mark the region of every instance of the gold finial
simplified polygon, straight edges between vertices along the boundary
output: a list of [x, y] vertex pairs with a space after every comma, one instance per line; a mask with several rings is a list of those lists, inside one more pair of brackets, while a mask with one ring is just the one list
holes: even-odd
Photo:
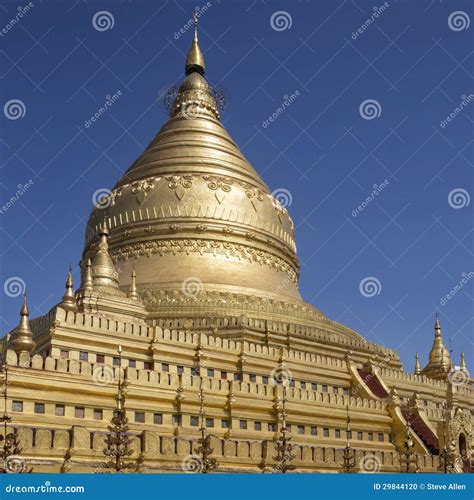
[[97, 251], [92, 260], [92, 273], [94, 286], [102, 286], [112, 288], [118, 288], [119, 281], [117, 272], [109, 252], [108, 240], [109, 232], [107, 226], [106, 220], [104, 217], [104, 221], [101, 225], [98, 232], [100, 238]]
[[20, 322], [14, 334], [14, 339], [12, 343], [12, 348], [18, 353], [24, 352], [31, 353], [35, 349], [36, 345], [32, 338], [32, 332], [29, 323], [29, 312], [26, 295], [26, 289], [24, 295], [24, 299], [23, 304], [20, 311]]
[[21, 316], [25, 316], [28, 317], [29, 315], [29, 309], [27, 304], [27, 300], [26, 287], [25, 290], [23, 294], [23, 302], [20, 313]]
[[86, 268], [84, 281], [83, 286], [84, 291], [91, 291], [93, 288], [92, 266], [92, 265], [91, 261], [92, 260], [88, 259], [86, 264]]
[[198, 29], [198, 21], [197, 10], [196, 8], [193, 12], [194, 28], [194, 41], [198, 42], [198, 37], [197, 33]]
[[72, 270], [70, 265], [65, 286], [66, 290], [59, 305], [65, 310], [72, 311], [76, 312], [78, 309], [74, 292], [73, 287], [73, 283]]
[[122, 353], [122, 346], [118, 345], [117, 351], [119, 360], [118, 369], [117, 395], [116, 399], [117, 403], [117, 409], [120, 416], [125, 416], [121, 413], [124, 409], [125, 398], [124, 383], [121, 379]]
[[194, 28], [194, 35], [192, 44], [187, 56], [186, 60], [185, 69], [185, 74], [188, 75], [194, 72], [204, 75], [205, 71], [205, 67], [204, 58], [199, 46], [198, 41], [198, 36], [197, 32], [198, 28], [198, 19], [197, 10], [193, 10]]
[[128, 297], [135, 300], [138, 300], [139, 296], [138, 291], [136, 284], [136, 273], [134, 268], [132, 271], [131, 278], [131, 282], [128, 294]]
[[460, 370], [461, 371], [467, 373], [468, 373], [467, 366], [466, 367], [464, 352], [461, 352]]
[[107, 225], [106, 216], [104, 215], [103, 223], [100, 225], [99, 230], [98, 232], [99, 236], [105, 235], [108, 236], [109, 234], [108, 228]]
[[351, 421], [349, 411], [349, 405], [346, 405], [346, 436], [347, 444], [349, 447], [350, 438], [351, 426], [350, 428]]
[[451, 368], [452, 363], [451, 360], [450, 353], [444, 344], [442, 339], [440, 322], [436, 313], [436, 319], [434, 327], [435, 331], [435, 337], [431, 351], [430, 351], [428, 364], [423, 369], [420, 373], [431, 378], [440, 379], [444, 379]]
[[434, 327], [435, 331], [435, 336], [441, 336], [441, 328], [438, 316], [438, 314], [436, 311], [436, 318]]
[[416, 353], [415, 360], [415, 369], [414, 371], [415, 375], [420, 375], [421, 371], [420, 363], [419, 361], [419, 357], [418, 353]]
[[349, 405], [346, 405], [346, 412], [347, 413], [346, 420], [346, 445], [343, 451], [342, 471], [346, 473], [351, 473], [356, 465], [355, 461], [356, 455], [355, 450], [351, 448], [350, 440], [352, 436], [351, 433], [351, 429], [350, 425], [351, 421], [349, 413]]

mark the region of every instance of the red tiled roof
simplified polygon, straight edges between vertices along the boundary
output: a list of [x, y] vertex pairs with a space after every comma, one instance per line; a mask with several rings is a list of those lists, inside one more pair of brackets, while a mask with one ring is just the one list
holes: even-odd
[[388, 397], [388, 394], [377, 377], [377, 376], [370, 373], [362, 369], [358, 369], [358, 373], [365, 383], [369, 388], [374, 395], [380, 398], [384, 398]]

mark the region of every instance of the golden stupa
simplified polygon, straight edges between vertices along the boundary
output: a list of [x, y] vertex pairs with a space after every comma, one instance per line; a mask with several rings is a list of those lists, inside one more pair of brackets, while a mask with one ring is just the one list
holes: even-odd
[[[428, 364], [422, 371], [417, 355], [414, 375], [403, 370], [396, 351], [367, 341], [361, 335], [330, 319], [301, 298], [298, 288], [299, 269], [292, 219], [241, 152], [220, 121], [215, 92], [206, 81], [204, 59], [198, 43], [196, 18], [194, 38], [185, 64], [185, 78], [171, 106], [170, 117], [145, 150], [90, 215], [81, 262], [81, 285], [75, 292], [69, 271], [62, 300], [45, 315], [30, 321], [25, 298], [19, 327], [7, 336], [2, 377], [9, 383], [3, 409], [23, 448], [20, 459], [37, 472], [99, 472], [104, 467], [130, 467], [143, 472], [190, 471], [303, 472], [400, 471], [408, 434], [418, 470], [460, 472], [471, 469], [473, 399], [469, 375], [463, 358], [459, 369], [455, 369], [442, 340], [439, 322], [435, 324], [435, 339]], [[103, 457], [113, 457], [111, 429], [125, 429], [133, 454], [113, 463]]]
[[173, 103], [169, 119], [140, 156], [117, 183], [108, 198], [93, 211], [89, 220], [82, 263], [95, 254], [98, 229], [105, 223], [109, 230], [110, 253], [121, 273], [120, 287], [127, 291], [132, 270], [136, 272], [136, 284], [144, 299], [148, 312], [157, 317], [222, 316], [238, 307], [241, 315], [258, 314], [261, 319], [270, 320], [294, 318], [300, 324], [314, 327], [323, 326], [352, 338], [361, 338], [357, 333], [328, 319], [318, 310], [302, 300], [298, 288], [299, 268], [294, 237], [294, 226], [290, 216], [241, 152], [220, 121], [218, 107], [214, 94], [204, 77], [205, 66], [195, 30], [194, 39], [186, 60], [184, 80]]
[[[195, 37], [186, 61], [186, 77], [174, 102], [170, 117], [143, 153], [118, 182], [112, 191], [108, 208], [94, 210], [89, 221], [83, 262], [94, 254], [97, 231], [105, 219], [110, 232], [109, 242], [111, 255], [122, 272], [121, 286], [127, 288], [132, 269], [136, 270], [138, 288], [142, 291], [159, 292], [156, 313], [163, 314], [158, 302], [165, 295], [174, 299], [178, 308], [183, 295], [182, 284], [190, 280], [191, 296], [193, 283], [211, 298], [223, 293], [250, 297], [257, 296], [268, 301], [285, 301], [297, 308], [304, 307], [297, 288], [298, 271], [293, 224], [287, 212], [278, 202], [221, 124], [214, 95], [204, 77], [204, 60]], [[194, 305], [200, 314], [219, 313], [218, 306], [204, 307], [199, 301]]]

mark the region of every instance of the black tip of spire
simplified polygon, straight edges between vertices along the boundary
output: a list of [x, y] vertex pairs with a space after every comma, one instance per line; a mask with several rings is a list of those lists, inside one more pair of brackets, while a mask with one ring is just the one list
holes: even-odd
[[193, 65], [186, 66], [185, 73], [186, 76], [190, 75], [190, 74], [195, 72], [200, 74], [202, 77], [205, 73], [205, 68], [197, 64]]

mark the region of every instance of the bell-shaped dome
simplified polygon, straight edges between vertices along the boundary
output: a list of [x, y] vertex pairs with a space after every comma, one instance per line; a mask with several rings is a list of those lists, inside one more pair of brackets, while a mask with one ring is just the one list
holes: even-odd
[[279, 203], [231, 138], [221, 123], [214, 93], [204, 78], [204, 60], [195, 39], [186, 62], [186, 77], [173, 102], [170, 117], [143, 153], [119, 181], [104, 204], [106, 208], [96, 207], [89, 220], [83, 261], [93, 257], [97, 244], [97, 236], [105, 218], [110, 234], [109, 241], [110, 253], [121, 273], [120, 286], [129, 287], [127, 279], [135, 268], [137, 288], [141, 291], [166, 290], [186, 293], [187, 283], [206, 292], [226, 292], [255, 295], [275, 299], [300, 300], [297, 283], [299, 268], [297, 263], [293, 224], [287, 210]]
[[[82, 262], [91, 261], [100, 249], [103, 227], [109, 230], [108, 250], [118, 272], [120, 289], [126, 293], [132, 288], [142, 299], [149, 317], [158, 319], [190, 317], [240, 317], [244, 325], [248, 315], [261, 321], [273, 320], [293, 323], [299, 327], [323, 327], [359, 339], [358, 334], [328, 319], [317, 309], [302, 300], [298, 288], [299, 267], [296, 255], [293, 223], [287, 211], [277, 200], [229, 135], [220, 120], [216, 94], [204, 78], [204, 60], [195, 35], [186, 63], [185, 77], [170, 107], [170, 117], [145, 150], [114, 187], [110, 195], [95, 207], [89, 219]], [[84, 263], [82, 280], [86, 280], [87, 270]]]

